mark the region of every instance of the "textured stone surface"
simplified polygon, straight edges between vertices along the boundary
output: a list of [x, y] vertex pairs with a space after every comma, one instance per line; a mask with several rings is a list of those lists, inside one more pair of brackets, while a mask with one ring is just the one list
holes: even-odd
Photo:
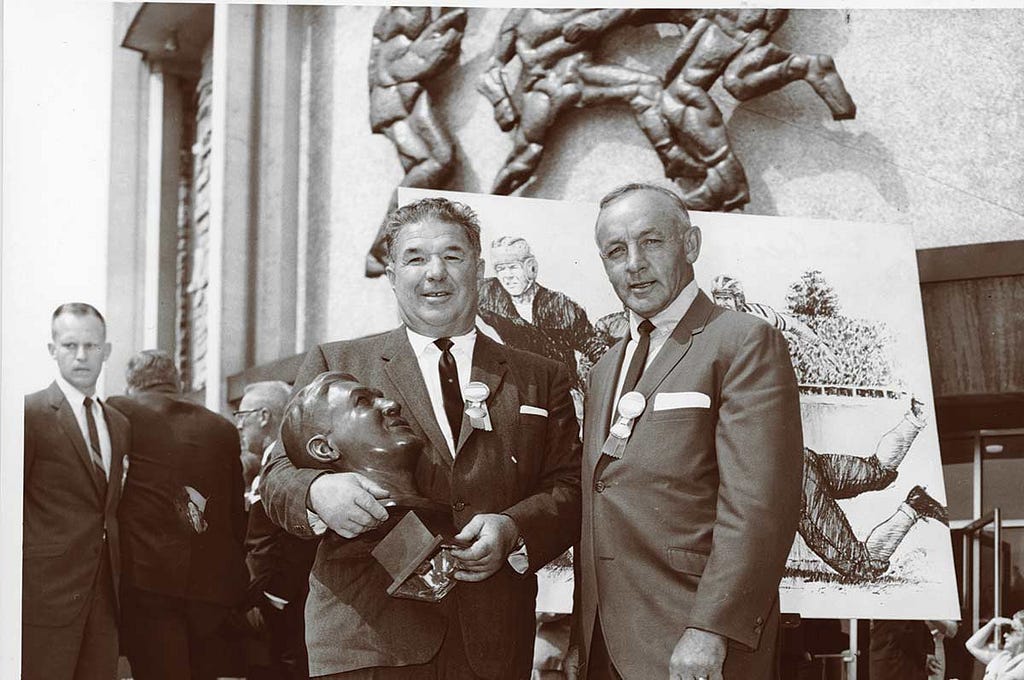
[[[798, 81], [779, 91], [745, 103], [736, 102], [718, 86], [711, 91], [726, 118], [733, 144], [752, 186], [746, 213], [909, 224], [918, 248], [1024, 238], [1024, 53], [1016, 47], [1024, 30], [1024, 9], [945, 10], [794, 10], [774, 40], [792, 51], [831, 54], [859, 109], [855, 120], [836, 122], [807, 84]], [[322, 322], [307, 324], [314, 341], [353, 336], [386, 328], [399, 319], [386, 281], [363, 279], [363, 261], [402, 169], [387, 138], [369, 133], [366, 71], [372, 25], [379, 8], [349, 7], [320, 11], [333, 11], [333, 65], [313, 65], [311, 88], [330, 77], [331, 113], [311, 111], [312, 120], [329, 123], [330, 167], [329, 238], [318, 240], [316, 253], [330, 253], [322, 280], [331, 282]], [[594, 201], [619, 182], [663, 178], [662, 166], [626, 108], [614, 106], [567, 112], [551, 130], [536, 181], [521, 192], [526, 196]], [[427, 88], [456, 141], [458, 165], [450, 189], [487, 192], [512, 143], [494, 122], [488, 102], [474, 90], [506, 10], [471, 9], [458, 69], [437, 79]], [[664, 73], [681, 32], [672, 25], [620, 29], [608, 37], [598, 54], [599, 59]]]

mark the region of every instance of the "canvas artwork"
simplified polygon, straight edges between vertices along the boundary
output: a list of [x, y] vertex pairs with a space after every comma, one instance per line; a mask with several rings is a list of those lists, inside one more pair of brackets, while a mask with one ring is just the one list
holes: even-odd
[[[914, 248], [908, 231], [899, 226], [734, 214], [691, 212], [692, 222], [702, 228], [703, 244], [695, 269], [698, 283], [718, 304], [759, 317], [779, 329], [787, 339], [800, 390], [804, 448], [803, 505], [799, 528], [780, 589], [781, 609], [810, 618], [860, 618], [959, 619], [959, 612]], [[480, 217], [485, 274], [480, 283], [479, 329], [503, 342], [564, 362], [575, 375], [574, 398], [580, 410], [587, 373], [603, 352], [629, 332], [626, 314], [607, 281], [592, 235], [599, 207], [595, 204], [400, 188], [399, 204], [427, 196], [442, 196], [471, 205]], [[571, 555], [565, 555], [542, 572], [538, 602], [540, 611], [570, 611], [572, 591]]]

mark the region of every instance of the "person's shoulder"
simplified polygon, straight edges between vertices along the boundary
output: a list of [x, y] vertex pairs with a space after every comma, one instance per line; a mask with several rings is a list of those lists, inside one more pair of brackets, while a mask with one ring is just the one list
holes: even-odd
[[334, 341], [317, 345], [314, 351], [318, 351], [326, 358], [354, 353], [359, 353], [381, 347], [385, 344], [390, 336], [402, 329], [399, 328], [350, 339]]
[[51, 385], [38, 391], [25, 395], [24, 400], [24, 407], [26, 412], [33, 411], [37, 411], [48, 405], [55, 399], [64, 395], [56, 395], [53, 391], [56, 387], [56, 383], [51, 383]]
[[498, 343], [493, 343], [505, 352], [509, 363], [518, 368], [539, 373], [549, 374], [558, 372], [560, 370], [567, 370], [563, 364], [557, 361], [526, 350], [514, 348], [507, 345], [502, 345]]
[[706, 326], [711, 329], [737, 336], [741, 338], [754, 337], [762, 337], [778, 333], [777, 329], [770, 323], [760, 317], [747, 313], [724, 308], [716, 305], [709, 316]]

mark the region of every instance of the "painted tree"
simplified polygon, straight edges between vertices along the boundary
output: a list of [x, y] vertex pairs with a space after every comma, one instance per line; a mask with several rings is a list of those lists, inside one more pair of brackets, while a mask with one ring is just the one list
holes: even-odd
[[794, 314], [812, 316], [836, 316], [839, 312], [839, 304], [837, 295], [820, 270], [808, 270], [802, 274], [799, 280], [791, 284], [786, 298], [789, 311]]

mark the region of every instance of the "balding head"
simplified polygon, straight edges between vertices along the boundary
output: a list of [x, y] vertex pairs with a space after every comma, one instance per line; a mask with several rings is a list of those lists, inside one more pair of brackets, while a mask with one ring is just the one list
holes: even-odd
[[291, 390], [290, 386], [282, 381], [261, 381], [247, 385], [236, 414], [236, 425], [239, 430], [243, 449], [260, 456], [264, 450], [277, 436], [282, 416], [289, 399]]

